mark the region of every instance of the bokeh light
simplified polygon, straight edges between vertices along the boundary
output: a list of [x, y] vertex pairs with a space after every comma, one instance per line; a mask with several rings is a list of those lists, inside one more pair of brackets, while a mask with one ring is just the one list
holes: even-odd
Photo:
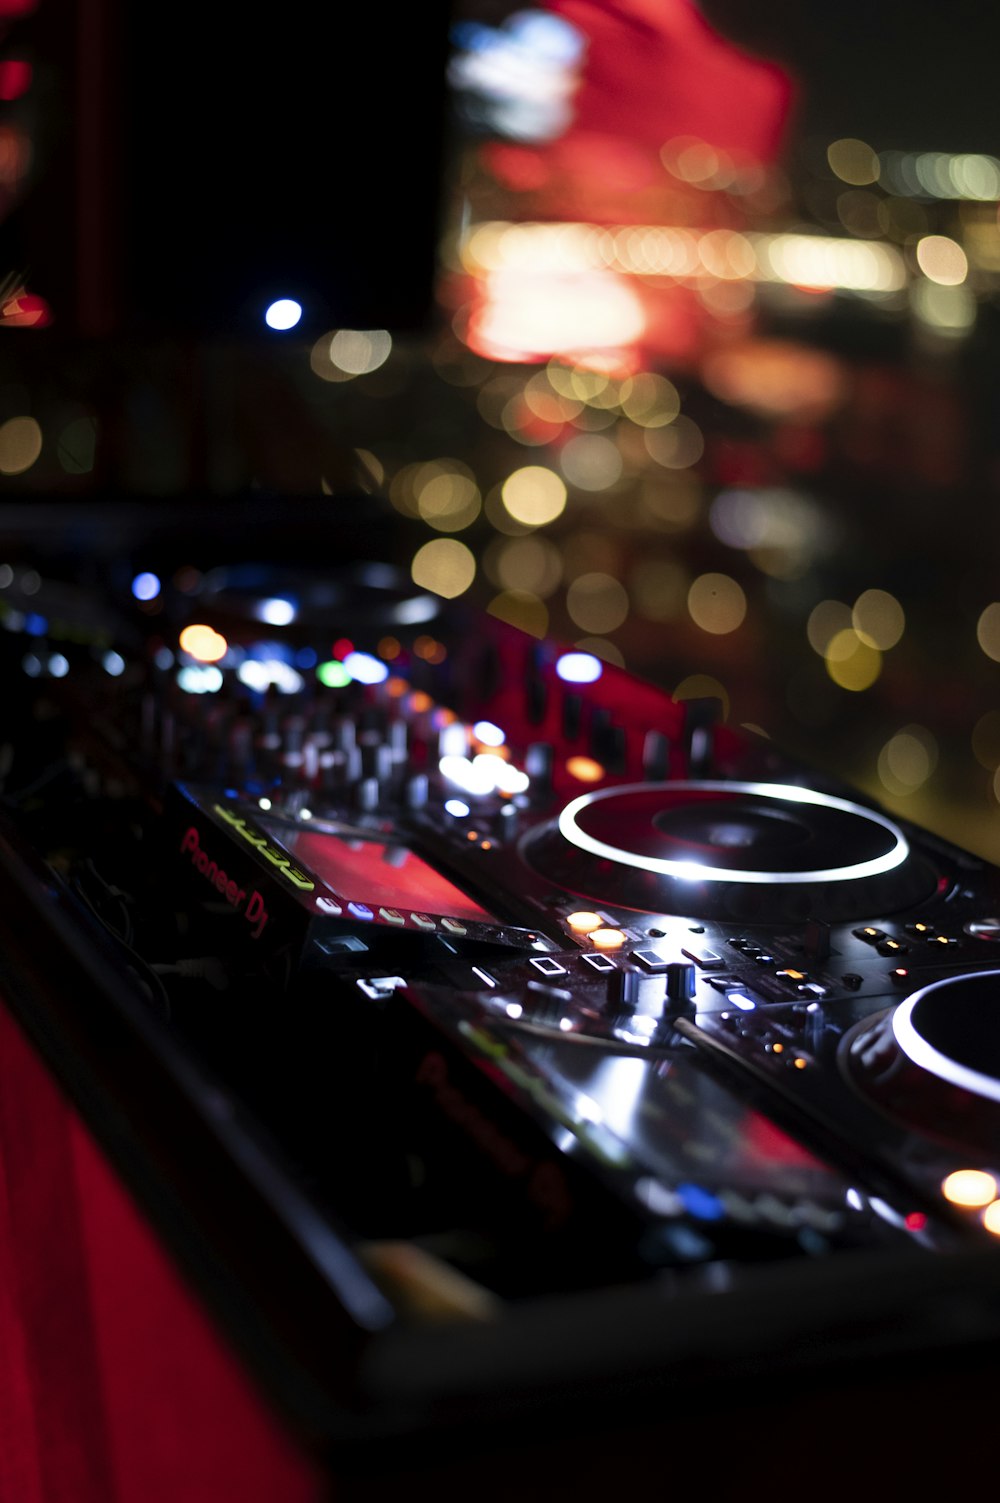
[[881, 173], [881, 165], [877, 153], [864, 141], [854, 138], [844, 138], [833, 142], [827, 149], [827, 159], [832, 172], [844, 182], [854, 185], [868, 185], [877, 182]]
[[941, 1191], [945, 1199], [957, 1206], [968, 1208], [979, 1208], [987, 1205], [995, 1200], [1000, 1192], [1000, 1187], [995, 1177], [987, 1171], [978, 1169], [962, 1169], [951, 1172], [942, 1182]]
[[559, 461], [563, 474], [568, 482], [577, 488], [588, 491], [602, 491], [614, 485], [622, 476], [623, 464], [620, 452], [612, 441], [597, 434], [581, 434], [568, 442], [561, 451]]
[[687, 602], [689, 614], [696, 625], [706, 632], [717, 635], [725, 635], [737, 629], [742, 623], [746, 615], [747, 605], [745, 593], [737, 581], [725, 574], [712, 572], [700, 575], [692, 583], [688, 591]]
[[929, 280], [943, 286], [956, 286], [965, 281], [968, 273], [968, 260], [962, 247], [955, 241], [948, 237], [940, 235], [928, 235], [917, 243], [915, 254], [920, 269]]
[[836, 632], [826, 648], [825, 665], [830, 678], [840, 687], [855, 692], [860, 692], [869, 688], [879, 677], [882, 666], [882, 653], [865, 640], [851, 626]]
[[470, 526], [479, 515], [482, 503], [479, 488], [464, 466], [442, 466], [436, 472], [427, 476], [421, 481], [415, 480], [413, 489], [417, 510], [422, 520], [438, 532], [457, 532]]
[[898, 600], [890, 593], [880, 589], [870, 589], [863, 592], [856, 601], [851, 614], [852, 625], [860, 637], [870, 645], [884, 651], [896, 645], [903, 635], [905, 628], [905, 614]]
[[614, 630], [625, 621], [629, 610], [628, 594], [620, 582], [611, 576], [600, 572], [590, 572], [573, 580], [566, 592], [566, 609], [572, 620], [585, 631], [603, 633]]
[[1000, 662], [1000, 602], [993, 602], [985, 608], [978, 619], [977, 628], [977, 639], [982, 650], [992, 660]]
[[840, 633], [853, 627], [853, 614], [851, 608], [842, 602], [834, 600], [824, 600], [815, 606], [809, 616], [806, 630], [810, 645], [819, 656], [825, 657], [830, 643]]
[[697, 464], [704, 452], [704, 440], [701, 430], [692, 419], [682, 415], [665, 427], [647, 428], [644, 432], [645, 447], [651, 458], [666, 468], [680, 470]]
[[41, 454], [43, 442], [42, 431], [38, 422], [33, 417], [22, 416], [9, 419], [0, 426], [0, 474], [11, 475], [24, 473], [33, 466]]
[[468, 590], [472, 584], [476, 573], [476, 560], [471, 550], [464, 544], [454, 539], [439, 538], [427, 543], [418, 550], [411, 563], [411, 577], [418, 586], [446, 598], [454, 598]]
[[207, 624], [192, 624], [182, 630], [179, 637], [179, 645], [185, 653], [203, 663], [216, 663], [224, 657], [228, 649], [228, 644], [225, 637]]
[[559, 549], [546, 539], [535, 536], [528, 536], [515, 539], [499, 540], [490, 546], [483, 565], [494, 582], [506, 589], [525, 590], [543, 598], [550, 596], [558, 587], [562, 578], [562, 559]]
[[567, 498], [566, 486], [561, 478], [553, 471], [543, 466], [527, 466], [513, 472], [502, 485], [501, 493], [504, 506], [515, 521], [531, 527], [543, 526], [555, 520], [565, 509]]
[[878, 760], [878, 776], [888, 792], [898, 797], [908, 796], [925, 784], [935, 770], [938, 758], [937, 742], [931, 733], [920, 725], [909, 725], [894, 735], [881, 749]]
[[986, 769], [992, 771], [1000, 766], [1000, 710], [990, 710], [980, 717], [973, 730], [971, 741], [973, 753], [977, 761]]

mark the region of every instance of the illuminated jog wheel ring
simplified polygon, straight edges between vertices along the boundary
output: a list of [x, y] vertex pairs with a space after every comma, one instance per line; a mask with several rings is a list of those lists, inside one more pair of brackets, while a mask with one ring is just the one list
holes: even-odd
[[840, 1065], [850, 1082], [865, 1098], [899, 1122], [956, 1143], [995, 1151], [1000, 1132], [1000, 970], [992, 970], [951, 976], [923, 987], [894, 1008], [855, 1026], [841, 1042]]
[[831, 919], [868, 916], [901, 908], [931, 895], [936, 875], [912, 853], [903, 832], [888, 816], [850, 801], [796, 785], [716, 781], [679, 781], [622, 785], [588, 792], [568, 803], [555, 822], [526, 840], [523, 851], [530, 865], [571, 890], [613, 905], [649, 911], [761, 921], [819, 916]]

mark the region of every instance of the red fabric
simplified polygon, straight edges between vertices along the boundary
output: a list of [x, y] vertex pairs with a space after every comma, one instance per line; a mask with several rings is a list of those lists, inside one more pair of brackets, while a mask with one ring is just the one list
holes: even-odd
[[8, 1013], [0, 1008], [0, 1503], [313, 1503], [329, 1496], [319, 1473], [278, 1426], [137, 1213], [88, 1133], [56, 1087]]

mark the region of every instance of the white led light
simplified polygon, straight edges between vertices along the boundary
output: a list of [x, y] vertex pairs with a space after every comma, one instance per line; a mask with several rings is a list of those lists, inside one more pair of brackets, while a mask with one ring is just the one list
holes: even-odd
[[301, 319], [303, 310], [301, 304], [292, 299], [278, 299], [269, 305], [264, 314], [265, 321], [269, 327], [277, 331], [286, 331], [296, 326]]
[[[627, 866], [682, 880], [691, 880], [773, 885], [782, 884], [810, 884], [861, 879], [893, 870], [907, 858], [910, 848], [901, 830], [885, 816], [857, 804], [812, 790], [791, 785], [734, 782], [680, 781], [667, 784], [635, 784], [601, 789], [580, 796], [565, 807], [558, 820], [559, 831], [571, 845], [590, 854]], [[577, 816], [589, 806], [602, 800], [635, 793], [654, 793], [659, 790], [673, 794], [687, 790], [748, 795], [777, 802], [795, 802], [843, 812], [877, 824], [893, 837], [893, 847], [882, 855], [863, 862], [822, 870], [765, 872], [754, 869], [728, 869], [685, 860], [645, 856], [610, 845], [588, 834], [577, 824]]]
[[354, 681], [364, 684], [371, 685], [383, 682], [389, 677], [389, 670], [386, 664], [371, 654], [353, 650], [347, 654], [343, 661], [343, 666]]
[[[497, 786], [500, 791], [512, 795], [526, 792], [530, 786], [530, 779], [527, 774], [508, 763], [504, 763], [502, 772], [497, 774]], [[503, 812], [508, 812], [506, 808]]]
[[495, 747], [503, 745], [506, 739], [505, 734], [500, 728], [491, 722], [482, 719], [473, 726], [473, 735], [482, 744]]
[[470, 811], [470, 807], [464, 801], [452, 798], [447, 800], [444, 805], [445, 811], [455, 817], [464, 817], [469, 815]]
[[600, 660], [595, 655], [583, 652], [569, 652], [564, 654], [556, 661], [556, 674], [565, 682], [581, 684], [594, 682], [601, 677], [603, 666]]
[[[1000, 1081], [990, 1076], [963, 1065], [937, 1050], [917, 1030], [912, 1020], [912, 1013], [917, 1003], [930, 993], [953, 984], [948, 981], [934, 983], [917, 991], [896, 1009], [892, 1017], [892, 1029], [898, 1045], [911, 1061], [935, 1076], [983, 1098], [1000, 1103]], [[989, 977], [1000, 978], [1000, 971], [975, 972], [977, 979]]]
[[295, 620], [297, 612], [293, 602], [284, 598], [276, 597], [261, 600], [256, 606], [253, 613], [257, 619], [269, 625], [278, 626], [288, 625]]
[[214, 693], [219, 691], [223, 684], [223, 674], [216, 666], [189, 664], [182, 667], [177, 674], [177, 684], [184, 692], [196, 694]]

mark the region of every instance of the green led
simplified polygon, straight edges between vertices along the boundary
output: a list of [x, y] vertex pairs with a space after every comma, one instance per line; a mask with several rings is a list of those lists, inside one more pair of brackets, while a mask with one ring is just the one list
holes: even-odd
[[351, 676], [340, 661], [333, 660], [321, 663], [316, 670], [317, 678], [325, 687], [336, 688], [344, 687], [351, 682]]

